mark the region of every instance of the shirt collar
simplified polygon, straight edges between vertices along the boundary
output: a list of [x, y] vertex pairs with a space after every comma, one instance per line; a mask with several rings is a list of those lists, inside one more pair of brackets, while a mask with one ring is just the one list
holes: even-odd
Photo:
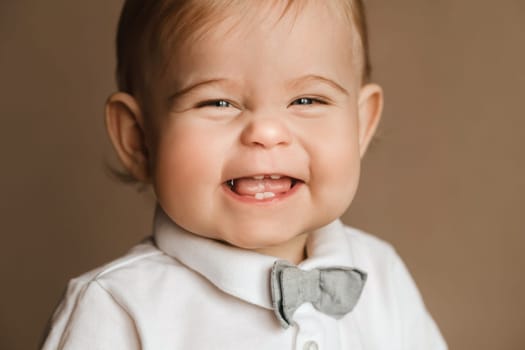
[[[200, 274], [224, 292], [248, 302], [272, 310], [272, 304], [270, 286], [270, 272], [273, 265], [279, 258], [265, 255], [235, 247], [190, 233], [174, 223], [158, 205], [155, 211], [154, 228], [154, 238], [159, 249]], [[353, 267], [347, 237], [344, 233], [344, 226], [338, 219], [331, 223], [311, 233], [307, 241], [307, 259], [300, 263], [298, 267], [307, 270], [319, 267], [337, 266], [346, 267]]]

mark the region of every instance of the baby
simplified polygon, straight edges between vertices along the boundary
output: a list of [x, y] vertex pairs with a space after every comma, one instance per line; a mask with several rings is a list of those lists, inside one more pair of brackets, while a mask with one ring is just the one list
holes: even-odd
[[106, 103], [106, 124], [111, 141], [126, 171], [136, 180], [151, 185], [158, 201], [152, 236], [123, 257], [71, 281], [64, 299], [55, 314], [43, 349], [315, 349], [418, 350], [447, 349], [444, 342], [403, 263], [389, 244], [343, 224], [337, 219], [347, 210], [357, 190], [361, 160], [378, 124], [383, 102], [381, 87], [369, 82], [370, 69], [363, 4], [358, 0], [126, 0], [120, 20], [117, 41], [119, 90]]

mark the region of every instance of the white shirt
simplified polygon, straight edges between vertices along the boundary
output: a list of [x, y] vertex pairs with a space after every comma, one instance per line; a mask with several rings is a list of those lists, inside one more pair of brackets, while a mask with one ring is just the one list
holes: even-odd
[[318, 311], [310, 304], [303, 304], [294, 314], [294, 325], [286, 329], [282, 329], [272, 309], [269, 272], [277, 258], [236, 248], [189, 233], [177, 226], [159, 209], [156, 213], [153, 238], [135, 247], [125, 256], [71, 281], [64, 298], [54, 315], [51, 330], [42, 349], [143, 349], [152, 350], [175, 349], [265, 349], [328, 350], [346, 349], [359, 350], [436, 350], [446, 349], [446, 345], [431, 317], [426, 310], [419, 293], [405, 266], [390, 245], [374, 237], [336, 221], [312, 233], [307, 240], [307, 259], [297, 266], [306, 270], [319, 267], [338, 266], [354, 267], [367, 272], [368, 278], [362, 294], [354, 310], [339, 321]]

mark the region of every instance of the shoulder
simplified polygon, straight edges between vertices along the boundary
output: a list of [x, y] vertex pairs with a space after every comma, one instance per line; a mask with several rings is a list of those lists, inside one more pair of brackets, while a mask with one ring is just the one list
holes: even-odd
[[145, 269], [144, 267], [156, 260], [161, 261], [165, 256], [152, 244], [151, 240], [147, 240], [133, 248], [125, 255], [109, 263], [70, 280], [60, 304], [55, 311], [48, 329], [43, 349], [70, 348], [100, 348], [99, 345], [104, 344], [103, 348], [136, 348], [135, 343], [136, 338], [134, 322], [130, 316], [128, 308], [116, 299], [106, 281], [117, 281], [121, 287], [116, 289], [124, 289], [131, 279], [124, 277], [131, 271], [140, 271]]
[[391, 244], [377, 237], [356, 228], [345, 226], [345, 232], [351, 252], [353, 260], [357, 267], [363, 269], [367, 274], [367, 281], [358, 310], [359, 318], [366, 324], [375, 324], [374, 330], [380, 329], [385, 332], [391, 332], [393, 339], [397, 339], [396, 343], [401, 344], [400, 349], [446, 349], [446, 345], [434, 321], [428, 312], [418, 289], [408, 269]]
[[167, 280], [166, 276], [169, 276], [170, 283], [175, 283], [180, 275], [187, 269], [176, 260], [168, 256], [155, 246], [152, 239], [148, 238], [128, 251], [125, 255], [110, 262], [74, 278], [69, 281], [61, 302], [55, 313], [55, 319], [60, 314], [67, 315], [75, 311], [76, 306], [83, 303], [97, 304], [107, 299], [126, 312], [130, 311], [129, 299], [134, 300], [138, 295], [145, 297], [154, 293], [153, 288], [160, 285]]
[[91, 283], [114, 278], [123, 273], [133, 270], [141, 270], [145, 268], [153, 262], [158, 261], [162, 261], [165, 257], [163, 253], [154, 246], [151, 239], [147, 239], [132, 248], [123, 256], [103, 265], [70, 280], [68, 285], [68, 289], [75, 289], [86, 286]]
[[149, 294], [151, 288], [157, 287], [165, 283], [168, 277], [172, 284], [187, 272], [187, 268], [178, 261], [167, 255], [162, 251], [156, 247], [150, 237], [134, 247], [121, 257], [70, 280], [66, 292], [65, 298], [81, 298], [87, 288], [99, 288], [103, 290], [118, 303], [125, 308], [124, 296], [129, 295], [133, 298], [133, 293], [144, 294]]
[[[174, 292], [176, 292], [180, 300], [186, 300], [194, 293], [194, 289], [208, 284], [204, 278], [176, 259], [166, 254], [155, 245], [151, 238], [134, 247], [122, 257], [71, 280], [69, 284], [64, 300], [67, 303], [72, 301], [77, 303], [83, 300], [87, 302], [87, 297], [91, 289], [99, 290], [98, 295], [106, 295], [112, 302], [135, 320], [140, 319], [148, 319], [165, 301], [172, 302]], [[92, 298], [88, 301], [94, 305], [99, 301]]]
[[148, 267], [162, 262], [167, 263], [173, 259], [168, 259], [161, 251], [154, 246], [151, 239], [147, 239], [142, 242], [131, 249], [123, 256], [90, 271], [71, 279], [68, 283], [62, 302], [62, 307], [66, 304], [70, 303], [75, 304], [93, 290], [100, 289], [107, 294], [112, 294], [105, 286], [106, 283], [112, 281], [119, 281], [120, 284], [127, 285], [126, 278], [132, 278], [131, 275], [138, 275], [147, 273]]

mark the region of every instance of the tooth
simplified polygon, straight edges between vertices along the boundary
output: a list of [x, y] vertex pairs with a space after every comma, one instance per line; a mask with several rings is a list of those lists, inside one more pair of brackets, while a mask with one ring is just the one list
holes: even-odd
[[258, 176], [253, 176], [253, 179], [258, 180], [262, 180], [264, 179], [264, 175], [260, 175]]
[[275, 197], [276, 195], [275, 193], [271, 192], [259, 192], [261, 193], [256, 193], [254, 197], [256, 198], [254, 199], [261, 200]]
[[277, 180], [281, 178], [281, 176], [279, 175], [271, 175], [270, 178], [274, 180]]

